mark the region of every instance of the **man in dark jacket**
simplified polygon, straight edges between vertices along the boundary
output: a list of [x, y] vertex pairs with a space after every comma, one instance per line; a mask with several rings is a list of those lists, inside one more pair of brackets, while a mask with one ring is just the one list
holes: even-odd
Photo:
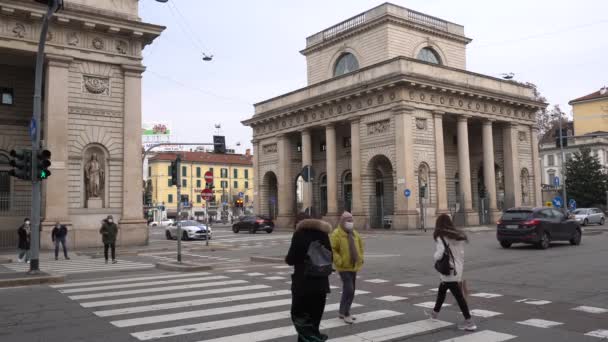
[[112, 215], [108, 215], [108, 216], [103, 222], [100, 232], [102, 236], [102, 241], [104, 245], [104, 251], [105, 263], [108, 264], [108, 249], [111, 249], [112, 263], [116, 264], [117, 262], [115, 254], [115, 245], [118, 232], [118, 227], [113, 221]]
[[65, 259], [67, 260], [71, 259], [68, 256], [66, 245], [66, 240], [68, 232], [67, 227], [63, 225], [58, 222], [56, 222], [55, 226], [52, 231], [51, 238], [54, 243], [55, 247], [55, 260], [58, 260], [59, 245], [61, 242]]
[[295, 233], [293, 234], [291, 244], [285, 260], [288, 265], [294, 266], [294, 272], [292, 276], [292, 298], [291, 317], [295, 328], [298, 333], [298, 342], [313, 342], [326, 341], [328, 336], [319, 332], [319, 327], [326, 303], [326, 298], [330, 290], [328, 276], [312, 277], [305, 274], [307, 255], [309, 247], [312, 242], [317, 241], [330, 252], [331, 246], [329, 236], [332, 227], [324, 221], [313, 219], [304, 219], [297, 224]]
[[29, 249], [30, 251], [30, 243], [31, 231], [30, 222], [29, 218], [25, 218], [23, 223], [18, 229], [18, 247], [19, 251], [18, 256], [18, 260], [21, 262], [25, 261], [25, 262], [29, 263], [30, 254]]

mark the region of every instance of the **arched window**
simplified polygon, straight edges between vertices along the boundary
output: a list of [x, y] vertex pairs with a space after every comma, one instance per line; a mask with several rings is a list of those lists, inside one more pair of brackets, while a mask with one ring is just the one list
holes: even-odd
[[348, 211], [352, 211], [352, 174], [349, 170], [344, 174], [343, 179], [343, 194], [344, 210]]
[[435, 64], [442, 64], [439, 55], [433, 48], [429, 47], [424, 47], [426, 48], [421, 49], [419, 53], [418, 54], [417, 59], [427, 62]]
[[353, 54], [349, 53], [345, 53], [339, 57], [335, 65], [334, 72], [334, 76], [338, 76], [352, 72], [359, 69], [359, 64], [356, 58]]

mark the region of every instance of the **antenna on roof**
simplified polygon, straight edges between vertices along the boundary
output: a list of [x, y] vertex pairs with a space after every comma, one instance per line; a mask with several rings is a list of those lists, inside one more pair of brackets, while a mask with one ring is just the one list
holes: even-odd
[[603, 86], [600, 90], [600, 95], [602, 95], [606, 94], [608, 90], [607, 86]]

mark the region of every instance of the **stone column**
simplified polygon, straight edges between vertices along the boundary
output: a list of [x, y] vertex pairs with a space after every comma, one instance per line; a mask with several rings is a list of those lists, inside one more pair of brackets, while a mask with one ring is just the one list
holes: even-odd
[[497, 209], [497, 195], [496, 190], [495, 167], [493, 136], [493, 120], [486, 120], [483, 122], [482, 133], [483, 157], [483, 170], [485, 185], [484, 183], [487, 193], [489, 206], [488, 211], [491, 222], [494, 222], [498, 219], [499, 213]]
[[532, 159], [534, 182], [532, 183], [534, 187], [533, 191], [534, 193], [534, 204], [536, 207], [540, 207], [543, 205], [541, 188], [542, 180], [541, 174], [542, 166], [539, 157], [538, 134], [538, 128], [534, 125], [530, 127], [530, 131], [532, 154]]
[[447, 190], [446, 180], [445, 157], [444, 145], [443, 126], [443, 117], [445, 113], [440, 111], [434, 111], [435, 147], [437, 182], [436, 186], [437, 192], [437, 208], [436, 213], [439, 214], [448, 212]]
[[[63, 224], [71, 225], [68, 210], [68, 105], [69, 79], [69, 68], [72, 58], [48, 54], [47, 58], [48, 62], [46, 67], [43, 130], [43, 135], [46, 148], [52, 153], [51, 158], [52, 164], [50, 169], [52, 174], [50, 178], [42, 183], [45, 197], [44, 203], [41, 242], [43, 247], [50, 247], [51, 243], [50, 233], [55, 222], [59, 221]], [[68, 241], [73, 247], [76, 239], [71, 237]]]
[[337, 158], [336, 145], [336, 136], [335, 127], [332, 123], [326, 126], [326, 160], [327, 182], [327, 207], [328, 211], [326, 215], [328, 220], [334, 224], [338, 215], [338, 200], [337, 196], [338, 192], [337, 165], [336, 156]]
[[[309, 165], [313, 166], [312, 165], [312, 148], [311, 133], [307, 128], [301, 132], [302, 163], [302, 167]], [[303, 196], [303, 203], [304, 209], [311, 208], [313, 203], [312, 192], [312, 184], [314, 184], [310, 181], [304, 183]]]
[[142, 205], [142, 142], [141, 132], [142, 122], [141, 74], [145, 71], [145, 67], [138, 65], [122, 65], [124, 76], [124, 102], [123, 125], [123, 187], [122, 191], [123, 197], [122, 214], [120, 222], [120, 230], [119, 243], [126, 244], [142, 244], [148, 241], [148, 230], [146, 226], [146, 222], [143, 218]]
[[352, 186], [352, 207], [353, 215], [355, 218], [357, 227], [361, 228], [365, 227], [365, 214], [363, 208], [362, 176], [361, 156], [360, 135], [360, 119], [357, 118], [351, 121], [351, 164]]
[[468, 127], [468, 122], [469, 116], [460, 115], [458, 118], [457, 130], [458, 134], [457, 140], [458, 146], [458, 164], [460, 188], [463, 195], [463, 202], [465, 217], [465, 225], [477, 225], [479, 222], [478, 214], [473, 211], [472, 200], [471, 175], [470, 166], [469, 146]]
[[519, 161], [517, 142], [517, 123], [507, 123], [503, 130], [504, 162], [505, 168], [504, 172], [505, 184], [505, 209], [512, 207], [516, 207], [521, 205], [521, 187]]
[[291, 158], [292, 156], [291, 143], [288, 135], [280, 135], [278, 138], [277, 148], [278, 156], [278, 206], [279, 211], [277, 219], [277, 225], [281, 228], [292, 229], [293, 227], [295, 217], [293, 212], [294, 204], [294, 191], [295, 193], [294, 181], [291, 174]]
[[257, 214], [262, 214], [261, 209], [261, 203], [260, 184], [259, 165], [259, 161], [260, 145], [258, 140], [254, 139], [252, 140], [253, 158], [253, 202], [254, 212]]
[[[395, 211], [393, 219], [393, 228], [398, 229], [414, 229], [418, 227], [419, 216], [416, 207], [416, 195], [414, 192], [416, 185], [413, 147], [412, 116], [413, 108], [404, 104], [398, 104], [393, 110], [395, 126], [396, 142], [396, 191], [394, 195], [395, 205]], [[406, 189], [410, 189], [411, 195], [406, 198], [403, 193]]]

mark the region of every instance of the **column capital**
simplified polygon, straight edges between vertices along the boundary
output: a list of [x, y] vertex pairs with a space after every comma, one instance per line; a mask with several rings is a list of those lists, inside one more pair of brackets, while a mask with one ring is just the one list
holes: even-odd
[[309, 135], [311, 134], [311, 130], [308, 126], [307, 128], [300, 129], [299, 132], [303, 135]]
[[355, 123], [357, 124], [360, 123], [361, 119], [360, 116], [356, 116], [356, 117], [351, 118], [347, 121], [352, 124]]
[[324, 124], [323, 127], [327, 130], [331, 129], [335, 130], [335, 123], [331, 122], [331, 123]]
[[438, 110], [434, 110], [432, 111], [431, 111], [435, 117], [441, 117], [447, 114], [445, 111]]
[[146, 69], [147, 68], [142, 65], [141, 65], [122, 64], [121, 66], [123, 70], [126, 77], [137, 77], [141, 78], [143, 76], [141, 75]]
[[53, 54], [46, 54], [47, 64], [49, 66], [68, 68], [71, 63], [75, 60], [71, 57]]
[[487, 118], [489, 119], [484, 119], [482, 123], [482, 125], [487, 126], [492, 126], [496, 121], [495, 119]]
[[392, 110], [394, 115], [407, 114], [411, 114], [414, 110], [415, 108], [411, 106], [404, 103], [400, 103], [396, 105], [390, 110]]
[[458, 122], [468, 122], [468, 120], [473, 116], [469, 115], [457, 115], [457, 118]]

